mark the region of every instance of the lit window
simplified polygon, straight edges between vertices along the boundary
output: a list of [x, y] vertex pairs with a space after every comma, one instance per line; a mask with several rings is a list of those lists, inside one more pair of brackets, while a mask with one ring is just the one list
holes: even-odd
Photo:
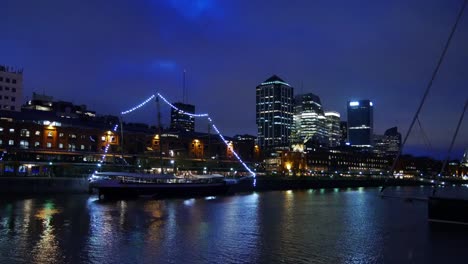
[[49, 131], [47, 135], [49, 137], [53, 137], [53, 132], [51, 131]]
[[101, 139], [104, 143], [106, 140], [105, 136], [102, 136]]
[[64, 135], [64, 133], [59, 133], [59, 137], [63, 137]]
[[72, 138], [76, 138], [76, 134], [69, 134], [69, 137]]
[[40, 145], [40, 143], [36, 141], [34, 144], [34, 147], [39, 147]]
[[14, 133], [15, 131], [15, 129], [11, 128], [9, 130], [10, 133]]
[[40, 131], [35, 131], [35, 135], [38, 136], [40, 135]]
[[20, 148], [24, 149], [28, 149], [29, 147], [29, 142], [25, 140], [21, 140], [20, 143]]
[[46, 146], [47, 148], [51, 148], [52, 147], [52, 143], [51, 142], [47, 142]]
[[3, 145], [3, 142], [0, 138], [0, 145]]
[[3, 132], [4, 129], [2, 128], [4, 127], [0, 127], [0, 132]]
[[20, 134], [20, 136], [25, 137], [29, 137], [30, 135], [30, 131], [26, 129], [21, 129]]
[[58, 143], [60, 144], [58, 145], [59, 149], [63, 149], [63, 144], [62, 143]]
[[81, 150], [84, 150], [85, 148], [84, 144], [83, 146], [82, 144], [80, 147]]
[[7, 144], [11, 145], [9, 146], [14, 145], [14, 140], [9, 140], [9, 143]]

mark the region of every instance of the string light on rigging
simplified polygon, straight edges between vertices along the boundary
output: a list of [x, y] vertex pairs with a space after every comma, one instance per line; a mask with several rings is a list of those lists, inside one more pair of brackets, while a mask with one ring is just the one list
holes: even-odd
[[186, 112], [178, 108], [173, 105], [164, 97], [159, 93], [156, 94], [167, 104], [172, 108], [176, 110], [180, 113], [190, 116], [197, 117], [208, 117], [208, 115], [207, 113], [199, 114], [194, 114]]
[[155, 98], [155, 95], [154, 94], [152, 95], [146, 100], [140, 104], [126, 111], [121, 112], [121, 115], [124, 115], [132, 112], [140, 108], [149, 102], [154, 98]]
[[[101, 159], [97, 165], [99, 167], [101, 167], [103, 162], [104, 162], [106, 156], [108, 152], [110, 145], [110, 143], [108, 142], [105, 148], [104, 153], [101, 158]], [[116, 132], [118, 128], [118, 126], [120, 125], [116, 124], [113, 129], [113, 132]]]
[[[228, 143], [226, 140], [207, 113], [199, 114], [194, 114], [186, 112], [178, 108], [172, 104], [163, 96], [159, 93], [156, 94], [160, 98], [168, 105], [180, 113], [190, 116], [195, 117], [206, 117], [217, 134], [221, 139], [228, 148]], [[152, 95], [146, 100], [140, 104], [126, 111], [120, 113], [123, 115], [130, 113], [140, 108], [157, 96], [154, 95]], [[256, 175], [247, 165], [234, 150], [232, 152], [236, 158], [249, 173], [250, 173], [255, 179]], [[109, 144], [106, 148], [105, 153], [101, 162], [102, 163], [104, 159], [108, 149]]]
[[[167, 104], [172, 108], [178, 111], [183, 114], [195, 117], [206, 117], [217, 134], [228, 148], [228, 141], [226, 141], [224, 137], [216, 126], [213, 122], [213, 121], [209, 116], [208, 114], [191, 114], [179, 109], [173, 105], [164, 97], [159, 93], [156, 94]], [[247, 165], [233, 149], [232, 152], [236, 158], [249, 173], [250, 173], [255, 179], [256, 175]]]

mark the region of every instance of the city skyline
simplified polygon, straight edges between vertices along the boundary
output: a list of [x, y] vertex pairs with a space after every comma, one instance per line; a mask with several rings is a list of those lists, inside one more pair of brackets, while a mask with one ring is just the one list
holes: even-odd
[[[255, 86], [275, 73], [296, 89], [295, 94], [311, 92], [322, 97], [324, 109], [338, 111], [346, 121], [346, 104], [347, 100], [370, 99], [375, 103], [374, 120], [376, 134], [382, 134], [387, 128], [395, 126], [404, 134], [415, 111], [461, 2], [419, 1], [408, 3], [401, 1], [390, 4], [367, 2], [365, 10], [351, 3], [342, 2], [339, 9], [336, 4], [300, 2], [283, 6], [276, 0], [265, 6], [257, 2], [235, 2], [197, 1], [198, 5], [188, 1], [171, 1], [163, 3], [147, 1], [130, 5], [128, 1], [114, 1], [111, 7], [102, 3], [84, 3], [74, 4], [55, 1], [45, 4], [32, 1], [7, 1], [0, 12], [0, 23], [6, 25], [0, 46], [1, 63], [24, 68], [24, 96], [29, 96], [34, 91], [77, 103], [83, 103], [102, 114], [116, 114], [139, 103], [157, 90], [168, 96], [171, 101], [182, 100], [182, 70], [187, 70], [188, 103], [193, 104], [202, 112], [209, 112], [224, 134], [256, 134], [255, 115]], [[421, 137], [422, 131], [416, 126], [404, 151], [419, 155], [423, 154], [444, 158], [467, 94], [466, 85], [467, 51], [462, 48], [468, 44], [466, 31], [468, 20], [463, 18], [421, 116], [421, 123], [432, 144], [428, 146]], [[467, 124], [461, 127], [452, 157], [461, 155], [467, 144]], [[137, 122], [156, 123], [156, 109], [130, 117]], [[269, 12], [278, 14], [278, 21], [268, 17]], [[131, 14], [123, 17], [118, 16], [124, 11]], [[169, 109], [163, 109], [165, 116], [169, 116]], [[77, 16], [68, 16], [72, 10]]]

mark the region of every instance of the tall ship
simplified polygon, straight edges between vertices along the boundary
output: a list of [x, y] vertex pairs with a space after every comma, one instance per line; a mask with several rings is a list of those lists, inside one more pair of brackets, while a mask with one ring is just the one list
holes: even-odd
[[220, 195], [229, 193], [231, 187], [238, 184], [240, 180], [234, 179], [226, 179], [223, 175], [217, 174], [197, 175], [189, 174], [177, 176], [173, 174], [150, 174], [122, 172], [94, 172], [89, 179], [89, 186], [90, 190], [97, 190], [100, 199], [103, 195], [105, 198], [114, 197], [124, 197], [144, 195], [149, 195], [158, 197], [191, 196], [203, 196]]

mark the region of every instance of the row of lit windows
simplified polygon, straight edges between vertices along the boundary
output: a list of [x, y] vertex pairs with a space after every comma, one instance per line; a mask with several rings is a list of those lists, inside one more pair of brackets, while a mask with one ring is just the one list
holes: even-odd
[[[20, 132], [20, 136], [25, 137], [30, 137], [30, 131], [26, 129], [21, 129]], [[52, 138], [54, 133], [53, 131], [47, 131], [47, 137]], [[76, 134], [75, 134], [68, 134], [68, 137], [73, 139], [78, 137], [77, 136]], [[116, 137], [112, 136], [109, 138], [111, 143], [116, 141]], [[36, 136], [40, 136], [41, 132], [38, 130], [36, 130], [34, 134]], [[65, 134], [61, 132], [57, 134], [59, 137], [63, 137], [66, 135]], [[106, 142], [107, 140], [105, 136], [102, 136], [101, 138], [102, 142]], [[15, 129], [14, 128], [10, 128], [9, 131], [9, 133], [14, 133], [15, 131]], [[2, 127], [0, 127], [0, 132], [1, 134], [4, 130], [4, 128]], [[86, 137], [85, 135], [81, 135], [80, 137], [81, 139], [85, 139]]]
[[[19, 145], [20, 148], [24, 149], [28, 149], [29, 147], [29, 142], [25, 140], [20, 140]], [[72, 151], [76, 150], [76, 145], [74, 144], [68, 144], [68, 150], [72, 150]], [[13, 146], [15, 145], [15, 141], [11, 139], [7, 141], [9, 146]], [[40, 146], [40, 142], [36, 141], [33, 146], [35, 147], [33, 148], [39, 148]], [[47, 142], [46, 144], [46, 148], [52, 148], [52, 144], [51, 142]], [[60, 149], [64, 149], [64, 144], [60, 143], [58, 145], [59, 150]], [[80, 150], [85, 150], [85, 145], [80, 145]], [[0, 145], [3, 145], [3, 142], [0, 138]]]

